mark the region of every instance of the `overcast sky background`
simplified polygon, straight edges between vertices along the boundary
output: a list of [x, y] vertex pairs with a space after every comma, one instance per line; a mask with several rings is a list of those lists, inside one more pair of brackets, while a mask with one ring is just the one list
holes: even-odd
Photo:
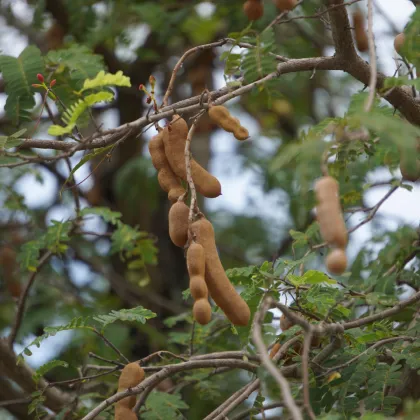
[[[244, 171], [236, 152], [237, 143], [230, 134], [218, 129], [212, 137], [213, 158], [210, 167], [211, 172], [220, 179], [224, 195], [208, 201], [207, 205], [210, 210], [226, 209], [238, 214], [252, 212], [262, 214], [274, 229], [285, 229], [284, 207], [280, 204], [282, 197], [281, 191], [275, 191], [265, 194], [255, 182], [256, 175], [250, 170]], [[419, 188], [416, 184], [412, 192], [400, 189], [383, 205], [378, 213], [383, 216], [391, 216], [389, 223], [394, 230], [403, 221], [417, 227], [420, 211]], [[57, 186], [53, 177], [48, 172], [41, 170], [45, 180], [43, 185], [36, 182], [33, 176], [27, 175], [20, 181], [19, 188], [29, 206], [44, 206], [53, 201]], [[383, 17], [375, 13], [374, 30], [378, 52], [378, 64], [382, 71], [388, 75], [393, 75], [395, 68], [393, 42], [389, 25]], [[401, 31], [415, 8], [409, 0], [376, 0], [380, 7]], [[0, 17], [0, 50], [5, 54], [16, 56], [26, 47], [26, 38], [11, 28], [5, 26], [5, 22]], [[58, 349], [66, 345], [71, 333], [62, 332], [58, 336], [50, 338], [40, 349], [32, 348], [34, 355], [27, 360], [31, 365], [36, 366], [44, 363], [52, 357], [52, 353], [46, 349]], [[249, 130], [254, 146], [269, 152], [273, 143], [268, 139], [258, 137], [259, 127], [247, 114], [240, 114], [233, 112]], [[348, 250], [350, 257], [355, 255], [359, 248], [358, 244], [363, 244], [371, 235], [371, 225], [367, 224], [352, 235]], [[27, 9], [24, 0], [0, 1], [11, 4], [16, 15], [29, 22]], [[389, 188], [374, 188], [367, 195], [367, 203], [372, 206], [385, 195]], [[62, 220], [71, 216], [71, 212], [63, 206], [54, 208], [47, 217], [50, 219]], [[142, 27], [132, 31], [133, 46], [138, 45], [144, 37], [146, 28]], [[113, 112], [107, 112], [103, 119], [105, 128], [116, 126], [117, 121]], [[81, 283], [86, 282], [91, 274], [87, 268], [80, 266], [77, 277]], [[372, 180], [392, 178], [391, 174], [384, 169], [372, 175]], [[90, 173], [86, 165], [75, 175], [78, 183]], [[362, 214], [354, 214], [349, 221], [351, 225], [356, 224], [366, 216]], [[201, 4], [200, 12], [204, 14], [212, 10], [211, 3]], [[221, 88], [225, 83], [221, 73], [216, 76], [216, 88]], [[0, 93], [0, 110], [4, 107], [5, 95]], [[131, 51], [120, 49], [120, 56], [130, 56]], [[257, 208], [248, 207], [249, 200], [261, 205]], [[88, 179], [82, 186], [88, 190], [92, 182]], [[45, 133], [39, 132], [39, 138], [49, 138]], [[154, 130], [149, 130], [148, 136], [154, 135]], [[299, 8], [294, 14], [301, 14]], [[20, 351], [20, 347], [16, 345], [16, 350]], [[100, 230], [100, 224], [95, 227]], [[362, 1], [365, 7], [366, 1]]]

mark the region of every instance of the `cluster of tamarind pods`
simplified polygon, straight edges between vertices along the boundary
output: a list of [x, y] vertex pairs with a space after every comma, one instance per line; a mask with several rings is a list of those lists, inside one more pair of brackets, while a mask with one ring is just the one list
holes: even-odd
[[[169, 213], [169, 235], [173, 243], [177, 246], [187, 250], [186, 255], [191, 294], [194, 300], [193, 313], [194, 319], [203, 326], [211, 321], [211, 307], [209, 301], [209, 295], [222, 310], [230, 321], [235, 325], [247, 325], [250, 318], [250, 309], [231, 284], [222, 265], [216, 248], [214, 230], [211, 222], [206, 219], [202, 213], [194, 214], [194, 220], [189, 219], [190, 208], [184, 203], [186, 192], [182, 185], [181, 180], [187, 181], [185, 156], [184, 152], [189, 129], [186, 121], [178, 115], [174, 115], [170, 124], [164, 128], [159, 128], [158, 134], [152, 138], [149, 144], [149, 149], [154, 167], [158, 170], [158, 181], [162, 189], [168, 193], [168, 198], [172, 203]], [[221, 195], [221, 186], [219, 181], [191, 158], [191, 176], [196, 190], [205, 197], [213, 198]], [[233, 117], [225, 107], [220, 105], [212, 105], [209, 110], [209, 116], [218, 126], [231, 133], [239, 140], [244, 140], [249, 137], [248, 131], [242, 126], [237, 118]]]
[[[245, 14], [250, 21], [254, 21], [259, 19], [263, 16], [264, 12], [264, 8], [262, 0], [248, 0], [243, 4], [243, 9]], [[280, 12], [287, 12], [293, 9], [297, 4], [299, 0], [273, 0], [275, 5]]]

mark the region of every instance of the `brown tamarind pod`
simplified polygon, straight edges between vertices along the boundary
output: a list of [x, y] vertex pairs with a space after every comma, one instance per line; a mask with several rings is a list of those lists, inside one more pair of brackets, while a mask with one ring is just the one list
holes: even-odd
[[[115, 409], [115, 420], [137, 420], [137, 415], [133, 412], [131, 408], [119, 404], [122, 400], [116, 404]], [[134, 402], [135, 404], [135, 400], [134, 398]]]
[[189, 283], [191, 295], [195, 301], [202, 298], [208, 298], [208, 290], [207, 285], [204, 279], [204, 276], [199, 275], [195, 275], [190, 278], [190, 283]]
[[328, 244], [336, 246], [343, 249], [346, 247], [348, 239], [348, 234], [342, 213], [338, 194], [339, 190], [338, 182], [334, 178], [327, 176], [323, 177], [315, 183], [315, 191], [318, 202], [316, 209], [316, 217], [320, 227], [320, 231], [323, 238]]
[[357, 48], [361, 52], [365, 52], [369, 49], [368, 38], [365, 27], [365, 19], [363, 14], [360, 10], [356, 10], [353, 15], [353, 21], [355, 33], [355, 39]]
[[202, 298], [197, 300], [194, 304], [193, 309], [193, 315], [195, 320], [201, 325], [205, 325], [209, 323], [211, 319], [211, 307], [207, 299], [208, 298]]
[[183, 248], [187, 242], [188, 238], [188, 226], [189, 208], [183, 201], [178, 201], [172, 205], [169, 211], [168, 220], [169, 218], [169, 235], [173, 243], [177, 246]]
[[338, 248], [331, 251], [326, 258], [326, 266], [328, 271], [333, 274], [340, 275], [346, 270], [347, 264], [347, 258], [344, 250]]
[[205, 253], [205, 280], [211, 296], [216, 303], [223, 311], [229, 320], [235, 325], [247, 325], [250, 318], [250, 309], [246, 303], [237, 292], [229, 280], [222, 265], [216, 248], [214, 230], [212, 225], [206, 218], [202, 218], [191, 224], [191, 231], [196, 241], [203, 246]]
[[282, 315], [280, 318], [280, 328], [281, 328], [283, 332], [289, 329], [294, 326], [294, 323], [286, 317], [284, 316], [286, 315]]
[[22, 292], [22, 288], [21, 284], [16, 275], [17, 265], [16, 258], [17, 256], [15, 251], [9, 246], [3, 246], [0, 250], [0, 265], [7, 288], [11, 296], [15, 298], [19, 298]]
[[180, 196], [184, 195], [185, 191], [186, 190], [182, 187], [174, 187], [176, 188], [171, 188], [168, 193], [168, 199], [171, 203], [175, 203], [179, 198]]
[[271, 360], [277, 353], [280, 349], [281, 348], [281, 344], [279, 343], [275, 343], [271, 350], [269, 356]]
[[203, 246], [201, 244], [193, 242], [189, 247], [187, 253], [187, 266], [190, 277], [195, 275], [204, 277], [205, 271], [205, 254]]
[[[123, 369], [120, 376], [118, 384], [118, 392], [134, 387], [144, 380], [145, 376], [144, 370], [140, 367], [138, 363], [133, 362], [126, 365]], [[122, 417], [122, 414], [127, 414], [134, 406], [136, 402], [136, 397], [132, 395], [128, 397], [121, 400], [116, 404], [115, 413], [115, 419], [121, 420], [130, 417]]]
[[209, 117], [220, 127], [226, 131], [233, 133], [235, 137], [239, 140], [244, 140], [250, 136], [247, 129], [241, 126], [239, 119], [231, 115], [227, 108], [221, 105], [216, 105], [210, 107], [208, 111]]
[[274, 0], [274, 3], [278, 10], [282, 12], [284, 12], [292, 10], [297, 4], [297, 0]]
[[263, 16], [264, 10], [263, 4], [262, 4], [261, 0], [248, 0], [244, 3], [243, 8], [244, 12], [247, 17], [250, 21], [254, 21], [259, 19]]
[[[178, 178], [171, 168], [165, 153], [163, 138], [170, 135], [169, 134], [167, 129], [162, 129], [159, 133], [150, 140], [148, 145], [153, 165], [158, 172], [158, 181], [161, 188], [166, 192], [168, 192], [168, 198], [171, 202], [175, 202], [178, 197], [185, 193], [185, 190], [182, 186]], [[178, 195], [175, 200], [175, 195], [179, 193]]]
[[[178, 115], [174, 115], [169, 129], [165, 128], [169, 132], [168, 136], [163, 136], [163, 138], [165, 153], [169, 162], [170, 166], [174, 173], [185, 181], [187, 180], [186, 171], [185, 154], [185, 146], [188, 133], [188, 126], [185, 120]], [[191, 159], [191, 175], [197, 191], [205, 197], [212, 198], [218, 197], [221, 193], [221, 187], [220, 182], [193, 159]]]
[[396, 51], [397, 51], [400, 55], [405, 42], [405, 38], [406, 38], [404, 33], [401, 33], [397, 35], [394, 40], [394, 47]]

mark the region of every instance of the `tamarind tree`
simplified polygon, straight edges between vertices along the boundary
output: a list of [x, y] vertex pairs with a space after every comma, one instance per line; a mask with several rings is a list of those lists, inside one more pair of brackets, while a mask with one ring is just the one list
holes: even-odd
[[418, 215], [402, 218], [417, 199], [420, 174], [420, 88], [416, 75], [420, 57], [418, 1], [401, 0], [393, 7], [410, 10], [403, 29], [379, 0], [320, 0], [174, 1], [0, 0], [0, 89], [4, 109], [0, 116], [0, 330], [0, 418], [35, 419], [281, 419], [416, 418], [420, 415], [419, 238]]

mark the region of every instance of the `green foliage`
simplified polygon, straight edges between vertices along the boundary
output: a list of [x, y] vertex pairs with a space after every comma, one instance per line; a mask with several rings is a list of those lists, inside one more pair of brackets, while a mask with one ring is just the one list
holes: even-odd
[[117, 321], [130, 322], [135, 322], [145, 324], [148, 319], [151, 319], [157, 316], [155, 313], [141, 306], [137, 306], [139, 307], [128, 309], [122, 309], [118, 311], [111, 311], [111, 313], [106, 315], [98, 315], [92, 318], [102, 325], [102, 331], [109, 325]]
[[38, 368], [35, 372], [32, 377], [35, 383], [38, 383], [41, 378], [48, 372], [53, 369], [57, 367], [62, 367], [66, 368], [69, 366], [67, 362], [59, 360], [53, 360], [51, 361], [46, 363]]
[[105, 73], [104, 71], [100, 71], [95, 78], [85, 80], [83, 87], [79, 93], [81, 93], [87, 90], [107, 86], [120, 86], [130, 87], [131, 85], [129, 77], [123, 75], [123, 71], [119, 71], [115, 74]]
[[17, 125], [23, 120], [30, 120], [30, 112], [35, 105], [34, 94], [34, 90], [32, 84], [37, 82], [37, 73], [44, 73], [44, 63], [39, 49], [34, 46], [28, 46], [17, 58], [9, 56], [0, 55], [0, 68], [5, 84], [5, 91], [8, 96], [5, 107], [6, 114], [12, 120], [13, 124]]
[[174, 419], [179, 419], [183, 417], [180, 411], [190, 408], [182, 399], [180, 394], [169, 394], [161, 392], [156, 391], [151, 393], [146, 402], [146, 411], [141, 414], [142, 418], [149, 420]]
[[9, 136], [0, 136], [0, 150], [3, 149], [7, 149], [15, 147], [22, 143], [25, 140], [18, 137], [20, 137], [27, 131], [26, 127], [25, 129], [22, 129], [15, 133]]

